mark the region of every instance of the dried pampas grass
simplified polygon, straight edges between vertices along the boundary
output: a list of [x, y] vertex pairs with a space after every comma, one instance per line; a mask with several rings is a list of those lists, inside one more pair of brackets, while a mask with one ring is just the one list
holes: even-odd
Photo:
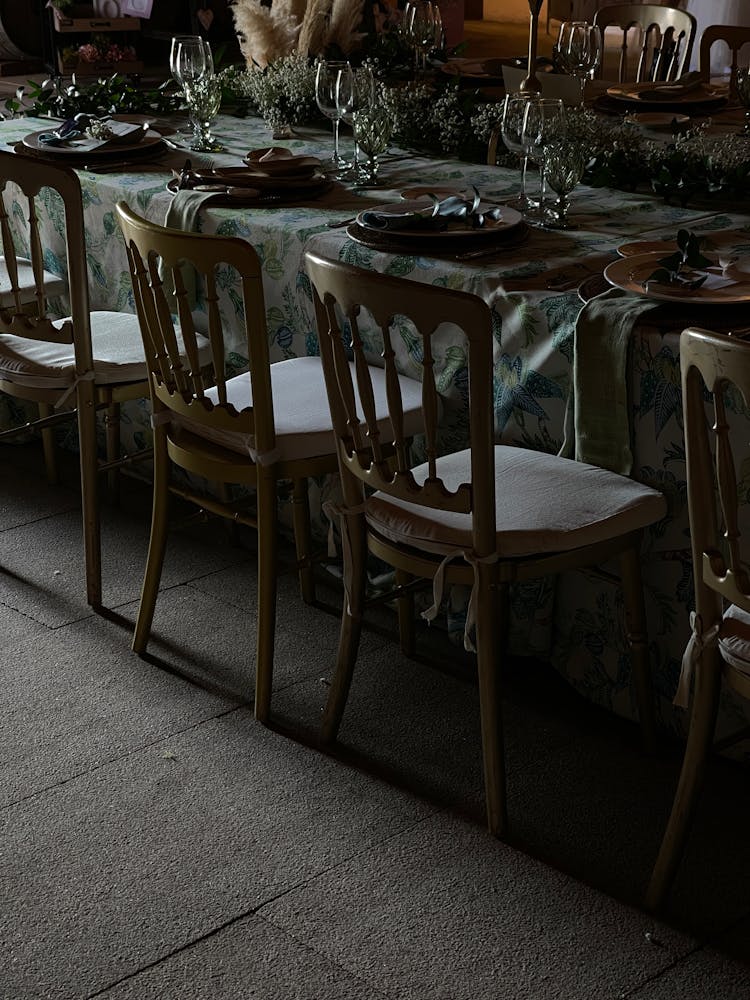
[[237, 0], [232, 9], [241, 49], [248, 67], [264, 67], [274, 60], [291, 52], [295, 48], [300, 28], [299, 22], [290, 9], [296, 0], [277, 0], [271, 8], [262, 6], [258, 0]]
[[299, 38], [298, 49], [302, 55], [317, 55], [323, 52], [327, 43], [332, 0], [310, 0], [307, 4]]
[[357, 28], [361, 25], [364, 7], [364, 0], [333, 0], [326, 45], [334, 44], [347, 56], [361, 41], [366, 35], [357, 32]]
[[273, 0], [270, 8], [261, 5], [260, 0], [236, 0], [232, 9], [241, 49], [249, 68], [264, 67], [279, 57], [289, 54], [296, 49], [302, 55], [321, 56], [329, 46], [334, 45], [346, 55], [353, 51], [365, 36], [357, 31], [362, 21], [365, 0]]

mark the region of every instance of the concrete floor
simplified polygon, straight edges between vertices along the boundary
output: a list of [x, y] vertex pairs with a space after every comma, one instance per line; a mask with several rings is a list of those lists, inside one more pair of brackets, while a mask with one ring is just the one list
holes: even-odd
[[[506, 703], [511, 839], [501, 844], [483, 828], [476, 694], [471, 661], [449, 651], [449, 670], [439, 631], [424, 635], [427, 662], [406, 661], [383, 632], [367, 633], [337, 751], [324, 756], [313, 744], [337, 639], [337, 618], [302, 604], [289, 565], [281, 573], [273, 728], [262, 728], [252, 718], [256, 578], [251, 538], [240, 548], [213, 524], [179, 526], [171, 538], [149, 659], [138, 659], [129, 648], [146, 546], [149, 490], [126, 483], [122, 506], [104, 511], [106, 615], [93, 615], [83, 599], [79, 513], [73, 466], [60, 487], [46, 486], [37, 449], [0, 448], [0, 604], [3, 717], [0, 738], [0, 998], [31, 998], [339, 1000], [604, 1000], [746, 1000], [750, 993], [750, 868], [747, 863], [748, 772], [724, 760], [713, 763], [684, 864], [665, 913], [656, 918], [638, 908], [667, 815], [681, 751], [667, 744], [651, 759], [640, 755], [636, 729], [583, 704], [544, 666], [519, 660], [509, 666]], [[337, 587], [324, 581], [320, 595], [332, 605], [341, 602]]]

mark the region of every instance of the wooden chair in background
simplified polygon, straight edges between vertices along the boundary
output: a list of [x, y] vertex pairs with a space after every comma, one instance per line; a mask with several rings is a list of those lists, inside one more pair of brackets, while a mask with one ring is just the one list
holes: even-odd
[[[0, 433], [0, 442], [34, 429], [42, 432], [49, 479], [57, 478], [51, 429], [62, 421], [77, 419], [79, 446], [87, 599], [94, 608], [102, 604], [100, 517], [98, 475], [102, 468], [115, 469], [122, 461], [132, 461], [141, 456], [120, 457], [119, 403], [148, 395], [147, 376], [137, 318], [133, 315], [90, 310], [82, 193], [75, 171], [9, 152], [0, 152], [0, 236], [8, 285], [0, 299], [0, 390], [12, 396], [38, 404], [41, 418]], [[36, 204], [51, 197], [58, 199], [58, 225], [65, 242], [65, 258], [59, 262], [64, 274], [51, 277], [43, 267], [45, 254], [38, 220], [47, 216], [47, 204], [37, 212]], [[107, 463], [100, 463], [97, 450], [97, 411], [101, 408], [106, 411]], [[49, 297], [61, 293], [71, 312], [65, 319], [53, 320], [49, 313]], [[15, 238], [28, 247], [28, 259], [17, 256]], [[13, 203], [18, 199], [26, 205], [21, 214], [13, 210]]]
[[746, 45], [750, 43], [750, 26], [718, 25], [710, 25], [704, 29], [701, 37], [699, 51], [699, 70], [704, 80], [709, 81], [711, 74], [711, 49], [716, 42], [724, 42], [728, 47], [731, 59], [730, 68], [729, 95], [732, 100], [738, 100], [737, 84], [738, 58], [740, 50]]
[[[692, 618], [692, 635], [686, 649], [676, 703], [687, 708], [692, 679], [694, 683], [687, 746], [672, 811], [648, 889], [647, 904], [652, 910], [661, 904], [678, 868], [713, 740], [722, 681], [740, 695], [750, 700], [750, 551], [741, 536], [738, 513], [738, 480], [747, 458], [747, 433], [742, 434], [743, 451], [736, 455], [729, 431], [739, 400], [750, 408], [750, 343], [725, 335], [689, 328], [681, 334], [680, 351], [689, 510], [696, 609]], [[706, 390], [712, 394], [713, 419], [707, 419]]]
[[[471, 587], [465, 643], [471, 646], [471, 625], [476, 621], [476, 647], [488, 826], [495, 835], [503, 835], [506, 823], [504, 760], [500, 706], [503, 646], [510, 585], [571, 568], [594, 565], [619, 555], [637, 701], [643, 730], [650, 735], [653, 713], [640, 568], [642, 529], [664, 517], [666, 506], [662, 494], [617, 474], [549, 454], [494, 444], [493, 340], [490, 308], [480, 299], [466, 293], [369, 272], [307, 252], [306, 265], [314, 290], [319, 339], [337, 446], [344, 501], [341, 516], [347, 590], [336, 669], [323, 721], [322, 740], [329, 742], [336, 738], [355, 666], [365, 604], [367, 551], [396, 569], [403, 649], [409, 653], [413, 642], [407, 590], [417, 581], [433, 581], [435, 614], [444, 584], [460, 583]], [[465, 331], [469, 380], [470, 448], [438, 458], [437, 436], [440, 407], [433, 368], [438, 349], [435, 333], [446, 322]], [[423, 363], [422, 403], [426, 462], [413, 468], [404, 432], [403, 404], [396, 389], [395, 346], [406, 317], [411, 323], [409, 336], [417, 338]], [[373, 411], [360, 318], [365, 309], [382, 338], [387, 380], [393, 388], [389, 398], [395, 461], [382, 450]], [[342, 316], [351, 328], [356, 374], [354, 379], [342, 338]]]
[[[618, 76], [619, 83], [631, 79], [635, 82], [643, 82], [678, 79], [689, 67], [696, 30], [696, 20], [691, 14], [678, 8], [654, 3], [625, 3], [601, 6], [594, 15], [593, 22], [604, 31], [609, 28], [619, 29], [621, 36]], [[634, 28], [639, 29], [639, 45], [635, 75], [631, 75], [631, 63], [629, 47], [629, 32]], [[597, 72], [601, 78], [603, 69], [601, 64]]]
[[[211, 513], [258, 529], [258, 592], [255, 688], [255, 715], [261, 721], [268, 720], [271, 700], [276, 604], [277, 539], [277, 491], [279, 480], [292, 481], [295, 543], [303, 599], [312, 604], [315, 596], [307, 478], [333, 472], [338, 467], [320, 357], [301, 357], [270, 364], [261, 265], [254, 248], [244, 240], [170, 230], [141, 219], [122, 202], [116, 206], [127, 249], [130, 270], [148, 365], [154, 427], [154, 494], [150, 544], [133, 644], [134, 651], [144, 653], [150, 636], [166, 544], [169, 489]], [[217, 270], [232, 268], [240, 278], [249, 371], [229, 377], [226, 373], [226, 352], [218, 301]], [[187, 488], [170, 487], [170, 464], [217, 484], [241, 484], [255, 491], [256, 514], [243, 513], [236, 505]], [[194, 330], [184, 267], [202, 283], [208, 319], [208, 358], [201, 354], [206, 341]], [[179, 351], [161, 274], [174, 289], [187, 364]], [[385, 378], [379, 368], [373, 375], [376, 382], [375, 409], [384, 420], [387, 414]], [[414, 380], [401, 378], [399, 385], [415, 412], [419, 411], [420, 385]]]

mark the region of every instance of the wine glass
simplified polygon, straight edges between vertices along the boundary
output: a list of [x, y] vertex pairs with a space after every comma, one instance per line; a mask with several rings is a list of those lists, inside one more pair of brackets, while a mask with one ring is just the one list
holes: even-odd
[[580, 81], [580, 106], [584, 105], [586, 80], [590, 78], [592, 73], [599, 65], [602, 59], [603, 43], [601, 28], [586, 22], [575, 21], [562, 25], [560, 34], [562, 63], [570, 73]]
[[213, 59], [210, 47], [200, 36], [190, 36], [178, 42], [174, 65], [173, 72], [180, 85], [184, 88], [208, 73], [214, 75]]
[[527, 211], [531, 206], [527, 190], [527, 178], [528, 156], [525, 152], [521, 141], [524, 117], [528, 101], [539, 100], [539, 95], [532, 91], [518, 91], [507, 94], [504, 101], [501, 123], [501, 133], [504, 144], [510, 150], [518, 155], [521, 169], [521, 190], [518, 196], [508, 202], [523, 212]]
[[338, 173], [346, 167], [346, 163], [340, 155], [339, 148], [339, 127], [342, 116], [342, 110], [337, 99], [340, 92], [343, 96], [343, 89], [347, 86], [347, 82], [339, 87], [339, 78], [343, 75], [346, 82], [352, 73], [351, 67], [348, 61], [329, 61], [321, 60], [318, 64], [316, 74], [315, 96], [317, 105], [321, 112], [333, 122], [334, 150], [331, 160], [334, 172]]
[[565, 112], [562, 100], [540, 97], [527, 103], [525, 110], [521, 136], [521, 143], [524, 154], [539, 166], [540, 174], [540, 198], [538, 215], [532, 220], [544, 224], [546, 212], [545, 199], [546, 173], [546, 149], [550, 143], [561, 138], [564, 132]]
[[203, 42], [199, 35], [174, 35], [171, 40], [169, 63], [170, 73], [177, 83], [182, 85], [178, 75], [177, 62], [177, 56], [179, 45], [183, 43], [194, 43]]
[[545, 152], [545, 176], [547, 187], [558, 196], [556, 203], [551, 206], [551, 216], [544, 221], [546, 226], [557, 229], [569, 229], [576, 227], [568, 221], [567, 214], [569, 207], [569, 194], [579, 182], [583, 174], [586, 163], [585, 151], [580, 144], [566, 139], [548, 143]]
[[[363, 66], [349, 74], [339, 73], [337, 84], [337, 101], [341, 114], [342, 119], [348, 124], [353, 126], [354, 115], [358, 112], [368, 110], [373, 106], [375, 98], [375, 85], [372, 71], [368, 66]], [[358, 146], [355, 136], [352, 166], [352, 176], [355, 181], [359, 179], [359, 165]]]
[[742, 105], [745, 109], [745, 120], [743, 129], [740, 134], [750, 138], [750, 67], [741, 67], [737, 69], [736, 82], [736, 86], [737, 94]]
[[415, 52], [415, 74], [426, 70], [426, 62], [428, 53], [441, 44], [442, 36], [442, 20], [438, 5], [430, 0], [408, 0], [404, 10], [404, 20], [407, 36]]

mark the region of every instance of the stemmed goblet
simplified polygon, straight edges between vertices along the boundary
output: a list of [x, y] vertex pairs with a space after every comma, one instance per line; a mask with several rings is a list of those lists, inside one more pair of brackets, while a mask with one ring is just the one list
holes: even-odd
[[199, 37], [195, 36], [179, 42], [174, 62], [174, 72], [182, 87], [193, 127], [191, 150], [222, 152], [222, 147], [211, 133], [211, 123], [218, 113], [221, 103], [221, 84], [215, 73], [212, 53], [209, 44]]
[[530, 201], [527, 190], [527, 179], [528, 157], [522, 145], [522, 135], [524, 116], [528, 102], [540, 98], [535, 91], [518, 91], [507, 94], [504, 101], [501, 123], [501, 136], [506, 147], [519, 156], [521, 171], [521, 189], [519, 195], [507, 202], [524, 213], [530, 206]]
[[[354, 116], [357, 112], [371, 109], [375, 99], [375, 84], [372, 70], [365, 65], [348, 74], [340, 74], [337, 81], [337, 104], [341, 112], [341, 118], [349, 125], [353, 127]], [[351, 169], [352, 179], [356, 182], [359, 178], [359, 152], [355, 134]]]
[[528, 102], [525, 109], [521, 137], [522, 148], [526, 156], [538, 165], [540, 173], [540, 195], [539, 210], [530, 221], [544, 224], [546, 213], [545, 197], [546, 179], [546, 151], [550, 143], [563, 137], [565, 122], [565, 112], [562, 100], [545, 98], [539, 98]]
[[584, 21], [574, 21], [562, 23], [558, 43], [558, 52], [563, 65], [571, 75], [580, 81], [580, 106], [583, 107], [585, 99], [585, 87], [586, 81], [601, 62], [603, 49], [603, 41], [601, 29], [597, 26]]
[[374, 185], [378, 183], [379, 156], [387, 150], [390, 139], [392, 124], [387, 112], [373, 105], [369, 108], [356, 111], [353, 116], [353, 126], [355, 142], [365, 160], [360, 164], [359, 182], [368, 185]]
[[550, 214], [544, 221], [545, 226], [556, 229], [568, 229], [575, 228], [575, 224], [568, 222], [567, 213], [570, 205], [568, 196], [579, 182], [584, 172], [586, 161], [585, 151], [580, 144], [566, 139], [550, 142], [545, 151], [545, 175], [547, 187], [558, 196], [557, 201], [550, 206]]
[[[348, 61], [329, 61], [321, 60], [317, 65], [315, 93], [318, 109], [333, 122], [334, 149], [331, 161], [334, 173], [339, 174], [347, 165], [339, 153], [339, 128], [346, 102], [339, 104], [339, 97], [345, 98], [345, 91], [351, 92], [353, 87], [351, 66]], [[344, 82], [340, 83], [342, 77]]]

